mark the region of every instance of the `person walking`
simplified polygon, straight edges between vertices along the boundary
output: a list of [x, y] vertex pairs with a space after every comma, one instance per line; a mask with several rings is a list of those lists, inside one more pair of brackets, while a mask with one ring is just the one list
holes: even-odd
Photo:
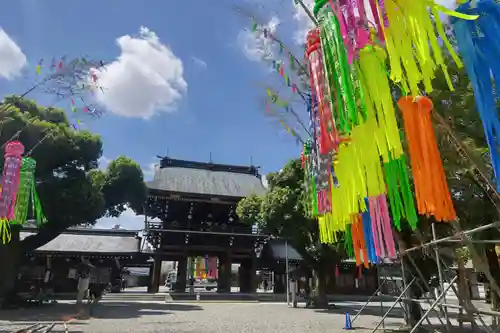
[[90, 278], [90, 270], [93, 266], [84, 258], [82, 258], [82, 262], [78, 265], [77, 270], [78, 277], [77, 294], [77, 299], [76, 303], [81, 304], [86, 296], [89, 288]]

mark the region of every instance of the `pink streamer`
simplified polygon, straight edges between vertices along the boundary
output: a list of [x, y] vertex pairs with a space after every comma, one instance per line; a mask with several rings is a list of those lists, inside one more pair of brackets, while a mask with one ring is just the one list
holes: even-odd
[[378, 203], [379, 213], [381, 217], [383, 231], [383, 236], [385, 240], [385, 245], [387, 252], [388, 258], [394, 258], [397, 256], [395, 246], [392, 227], [387, 203], [385, 195], [381, 195], [377, 197]]
[[14, 218], [14, 207], [18, 190], [19, 190], [20, 174], [20, 168], [22, 161], [21, 155], [24, 153], [24, 146], [18, 141], [11, 141], [5, 146], [4, 163], [2, 182], [2, 188], [0, 203], [0, 218], [6, 218], [10, 220]]
[[391, 222], [386, 197], [385, 195], [381, 195], [369, 198], [369, 206], [372, 223], [372, 230], [376, 255], [380, 258], [393, 258], [397, 257]]
[[341, 33], [348, 55], [348, 60], [351, 65], [359, 50], [371, 43], [370, 38], [370, 34], [369, 23], [366, 17], [363, 0], [340, 0], [338, 4], [335, 4], [333, 0], [330, 0], [330, 4], [334, 13], [338, 19]]
[[372, 223], [371, 224], [372, 232], [374, 243], [375, 253], [377, 258], [381, 258], [381, 247], [380, 242], [378, 236], [379, 234], [377, 228], [377, 224], [375, 210], [375, 206], [372, 202], [372, 198], [369, 198], [369, 205], [370, 215]]
[[369, 197], [370, 214], [372, 219], [372, 224], [375, 224], [375, 228], [374, 239], [378, 242], [379, 254], [378, 256], [381, 258], [386, 258], [386, 253], [384, 245], [383, 228], [381, 218], [378, 207], [377, 197]]

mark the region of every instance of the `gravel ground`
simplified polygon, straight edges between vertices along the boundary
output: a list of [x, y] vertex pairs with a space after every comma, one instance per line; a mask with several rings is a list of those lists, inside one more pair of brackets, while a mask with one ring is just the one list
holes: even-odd
[[[87, 313], [82, 312], [78, 313], [78, 309], [75, 305], [67, 304], [48, 305], [43, 307], [21, 310], [0, 312], [0, 332], [10, 332], [38, 321], [52, 322], [57, 321], [69, 321], [68, 328], [71, 333], [118, 333], [133, 332], [137, 333], [170, 332], [201, 332], [205, 333], [248, 332], [270, 333], [277, 332], [297, 333], [312, 332], [320, 333], [325, 332], [333, 333], [342, 332], [345, 320], [344, 310], [326, 312], [300, 308], [289, 308], [284, 304], [252, 303], [173, 303], [167, 304], [160, 302], [104, 302], [93, 309], [91, 318]], [[373, 327], [378, 320], [378, 316], [366, 315], [361, 317], [355, 322], [355, 327]], [[390, 319], [396, 327], [402, 322], [398, 319]], [[63, 326], [59, 324], [54, 332], [63, 332]], [[356, 330], [356, 332], [364, 332], [364, 330]]]
[[[225, 333], [229, 332], [290, 333], [309, 332], [320, 333], [327, 332], [332, 333], [343, 332], [346, 310], [353, 314], [364, 304], [359, 302], [345, 302], [338, 304], [338, 308], [326, 311], [298, 308], [288, 308], [286, 304], [268, 303], [185, 303], [143, 302], [136, 301], [122, 302], [105, 301], [94, 308], [90, 317], [87, 310], [78, 310], [75, 304], [63, 303], [22, 310], [0, 311], [0, 332], [12, 332], [36, 322], [68, 322], [69, 333], [119, 333], [132, 332], [136, 333], [175, 332]], [[364, 333], [370, 332], [380, 319], [380, 303], [371, 303], [354, 323], [355, 332]], [[395, 332], [403, 323], [401, 310], [395, 309], [384, 323], [389, 332]], [[54, 332], [63, 332], [63, 325], [58, 325]], [[390, 303], [383, 305], [388, 308]], [[432, 322], [438, 322], [433, 317]]]

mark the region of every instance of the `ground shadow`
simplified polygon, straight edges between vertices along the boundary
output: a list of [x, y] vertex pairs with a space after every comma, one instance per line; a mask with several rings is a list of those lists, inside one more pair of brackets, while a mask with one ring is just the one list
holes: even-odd
[[137, 302], [118, 301], [116, 302], [106, 302], [91, 306], [86, 305], [82, 306], [78, 306], [75, 304], [63, 304], [61, 303], [21, 309], [9, 310], [0, 310], [0, 326], [2, 321], [9, 322], [22, 322], [27, 324], [38, 322], [69, 322], [75, 324], [84, 324], [87, 319], [94, 318], [119, 319], [132, 318], [136, 318], [149, 315], [156, 315], [167, 314], [179, 311], [198, 311], [203, 309], [197, 305], [180, 304]]
[[[351, 304], [342, 303], [344, 304], [336, 305], [328, 309], [317, 309], [316, 312], [331, 313], [338, 314], [342, 314], [349, 313], [351, 317], [356, 315], [361, 309], [363, 306], [355, 303]], [[375, 316], [382, 316], [389, 310], [390, 306], [384, 305], [382, 309], [380, 305], [368, 305], [361, 312], [360, 316], [366, 315]], [[404, 312], [399, 304], [389, 312], [386, 318], [404, 318]], [[428, 318], [432, 318], [443, 317], [438, 315], [440, 309], [436, 307], [436, 311], [432, 311], [428, 316]], [[449, 311], [448, 315], [450, 319], [457, 319], [460, 315], [456, 312]], [[423, 309], [423, 313], [425, 313], [426, 309]]]

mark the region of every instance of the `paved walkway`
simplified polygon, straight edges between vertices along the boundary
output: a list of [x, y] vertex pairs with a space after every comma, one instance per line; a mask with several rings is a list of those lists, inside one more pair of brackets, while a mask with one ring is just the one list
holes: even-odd
[[[127, 302], [103, 301], [89, 313], [87, 309], [82, 310], [72, 303], [67, 302], [22, 310], [0, 311], [0, 332], [11, 332], [37, 322], [67, 322], [70, 333], [127, 333], [183, 332], [224, 333], [230, 332], [261, 333], [293, 333], [297, 332], [332, 333], [343, 332], [346, 311], [353, 315], [361, 308], [363, 302], [347, 302], [337, 303], [338, 308], [326, 311], [300, 308], [289, 308], [283, 303], [171, 303], [148, 301], [133, 301]], [[380, 303], [374, 302], [369, 305], [354, 323], [355, 333], [369, 333], [380, 320]], [[386, 332], [395, 332], [403, 323], [401, 309], [394, 309], [385, 322]], [[62, 323], [52, 332], [64, 332]], [[383, 303], [384, 308], [388, 309], [391, 303]], [[434, 325], [438, 323], [435, 317], [431, 319]], [[452, 313], [449, 318], [455, 318], [456, 314]]]
[[[343, 331], [344, 317], [343, 311], [329, 312], [306, 309], [298, 309], [288, 308], [284, 303], [274, 304], [244, 303], [233, 304], [223, 303], [213, 303], [187, 304], [175, 303], [167, 304], [160, 302], [132, 302], [126, 303], [104, 302], [94, 307], [91, 317], [83, 311], [79, 311], [75, 305], [62, 303], [20, 311], [6, 311], [0, 312], [0, 332], [10, 332], [38, 321], [59, 322], [63, 321], [68, 322], [69, 333], [105, 333], [132, 332], [136, 333], [171, 332], [191, 332], [218, 333], [236, 332], [296, 333], [312, 332], [319, 333], [334, 333]], [[373, 327], [378, 317], [369, 314], [356, 321], [356, 327]], [[394, 327], [400, 326], [401, 320], [396, 318], [390, 318], [388, 323]], [[62, 325], [58, 325], [56, 332], [62, 332]], [[355, 332], [365, 332], [364, 329]]]

